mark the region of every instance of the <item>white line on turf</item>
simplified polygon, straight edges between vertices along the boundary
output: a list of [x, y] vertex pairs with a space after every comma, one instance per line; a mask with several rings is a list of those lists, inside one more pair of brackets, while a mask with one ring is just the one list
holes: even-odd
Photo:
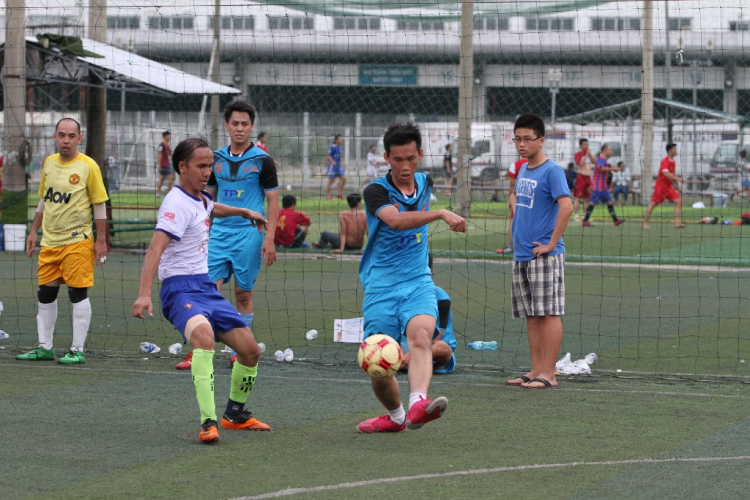
[[258, 495], [238, 497], [231, 500], [259, 500], [269, 498], [276, 498], [316, 492], [336, 490], [348, 488], [355, 488], [380, 484], [427, 479], [437, 479], [449, 477], [532, 470], [589, 466], [610, 466], [673, 463], [699, 463], [750, 460], [750, 456], [734, 456], [732, 457], [705, 457], [685, 458], [639, 459], [612, 461], [559, 463], [549, 464], [537, 464], [503, 467], [437, 473], [385, 478], [312, 487], [298, 488], [291, 488]]
[[[80, 371], [125, 373], [137, 375], [151, 375], [186, 376], [183, 371], [169, 371], [126, 369], [116, 369], [81, 367], [60, 367], [55, 365], [19, 364], [0, 363], [0, 367], [36, 369], [55, 369], [69, 371]], [[576, 388], [561, 388], [559, 392], [594, 392], [620, 394], [629, 394], [666, 396], [725, 398], [750, 399], [750, 396], [719, 394], [681, 392], [673, 391], [620, 390], [610, 389]], [[263, 378], [281, 380], [299, 380], [320, 382], [339, 383], [370, 384], [369, 379], [350, 379], [315, 377], [314, 378], [302, 376], [298, 377], [289, 376], [263, 375]], [[432, 380], [431, 386], [461, 386], [499, 388], [510, 390], [516, 389], [507, 388], [501, 383], [493, 384], [481, 382], [441, 381]], [[216, 378], [231, 377], [231, 372], [226, 373], [215, 373]], [[399, 380], [399, 384], [407, 384], [408, 380]]]

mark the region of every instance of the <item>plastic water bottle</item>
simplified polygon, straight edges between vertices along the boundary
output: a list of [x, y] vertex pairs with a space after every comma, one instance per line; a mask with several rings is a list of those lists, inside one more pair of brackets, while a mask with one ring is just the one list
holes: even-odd
[[160, 352], [160, 348], [156, 345], [152, 343], [148, 342], [143, 342], [140, 344], [140, 348], [141, 352], [146, 353], [158, 353]]
[[584, 361], [585, 360], [587, 364], [591, 365], [595, 363], [596, 362], [598, 358], [596, 354], [594, 353], [590, 353], [584, 357]]
[[276, 361], [281, 362], [285, 361], [284, 360], [284, 352], [280, 351], [282, 350], [276, 350], [274, 354]]
[[307, 340], [312, 340], [316, 339], [318, 335], [318, 331], [314, 329], [307, 331], [305, 335]]
[[475, 342], [469, 343], [468, 347], [475, 350], [497, 350], [497, 341], [476, 341]]
[[9, 338], [9, 334], [7, 333], [2, 330], [0, 330], [0, 340]]
[[177, 343], [170, 345], [168, 348], [169, 353], [172, 354], [180, 354], [182, 350], [182, 344], [178, 343]]
[[266, 349], [266, 345], [262, 342], [258, 344], [258, 345], [262, 354], [263, 351], [264, 353]]
[[288, 362], [292, 362], [294, 358], [294, 356], [293, 351], [289, 348], [287, 348], [283, 353], [284, 357], [284, 361]]

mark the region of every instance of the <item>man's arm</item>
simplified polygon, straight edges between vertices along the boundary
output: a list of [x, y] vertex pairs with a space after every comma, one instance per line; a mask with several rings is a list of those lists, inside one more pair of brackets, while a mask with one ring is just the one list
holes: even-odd
[[265, 191], [267, 206], [267, 212], [266, 235], [261, 250], [261, 259], [265, 258], [267, 266], [271, 266], [277, 259], [276, 250], [274, 244], [274, 239], [279, 217], [279, 196], [278, 189]]
[[35, 217], [32, 223], [30, 230], [29, 235], [26, 242], [26, 251], [27, 255], [31, 258], [35, 249], [36, 244], [37, 240], [37, 233], [39, 229], [42, 225], [43, 219], [44, 201], [45, 200], [41, 199], [36, 212]]
[[213, 216], [220, 218], [236, 216], [239, 216], [251, 221], [252, 225], [258, 228], [258, 230], [262, 232], [263, 228], [268, 222], [260, 213], [244, 208], [230, 206], [220, 203], [214, 203], [214, 207], [212, 213]]
[[684, 182], [684, 179], [675, 175], [667, 170], [663, 170], [663, 175], [671, 181], [680, 183]]
[[93, 212], [96, 229], [95, 250], [95, 263], [99, 262], [102, 268], [105, 264], [108, 251], [107, 246], [107, 234], [106, 207], [104, 202], [93, 205]]
[[444, 220], [450, 227], [452, 231], [459, 232], [466, 232], [467, 228], [467, 221], [462, 217], [454, 213], [447, 210], [442, 210], [422, 212], [421, 211], [401, 212], [393, 205], [383, 207], [377, 214], [377, 217], [385, 223], [392, 229], [401, 231], [410, 230], [438, 220]]
[[172, 239], [165, 233], [161, 231], [155, 231], [145, 257], [140, 279], [139, 295], [132, 307], [132, 312], [133, 316], [144, 319], [143, 310], [146, 309], [149, 316], [153, 316], [153, 307], [151, 297], [151, 290], [154, 279], [158, 270], [158, 266], [162, 255]]
[[570, 197], [566, 196], [557, 200], [559, 207], [559, 209], [554, 230], [548, 244], [542, 244], [539, 242], [532, 242], [536, 246], [533, 250], [534, 257], [547, 254], [554, 249], [562, 236], [568, 224], [571, 215], [573, 211], [572, 201]]
[[347, 217], [340, 213], [339, 216], [340, 229], [339, 233], [340, 237], [340, 245], [339, 249], [333, 249], [332, 252], [337, 253], [343, 252], [345, 248], [348, 229], [347, 226]]

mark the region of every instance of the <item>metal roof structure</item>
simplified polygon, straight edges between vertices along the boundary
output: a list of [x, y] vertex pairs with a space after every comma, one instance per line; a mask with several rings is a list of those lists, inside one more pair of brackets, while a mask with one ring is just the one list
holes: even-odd
[[[85, 38], [81, 39], [84, 49], [102, 57], [89, 57], [67, 53], [52, 45], [44, 44], [35, 38], [27, 37], [27, 62], [26, 81], [29, 86], [41, 86], [60, 83], [91, 87], [102, 87], [120, 91], [157, 95], [168, 97], [187, 94], [201, 95], [212, 94], [240, 94], [241, 90], [213, 82], [184, 72], [175, 68], [118, 48], [112, 45]], [[6, 50], [3, 44], [0, 51]]]
[[[581, 113], [564, 117], [557, 119], [560, 121], [568, 121], [582, 124], [609, 119], [623, 119], [628, 116], [639, 115], [641, 106], [641, 98], [636, 99], [612, 105], [598, 108]], [[654, 103], [665, 106], [683, 113], [695, 114], [702, 117], [709, 118], [738, 123], [744, 125], [750, 123], [750, 116], [727, 113], [709, 108], [702, 107], [682, 102], [660, 98], [654, 98]]]
[[[429, 2], [410, 0], [390, 3], [367, 0], [261, 0], [256, 3], [284, 7], [309, 14], [315, 14], [329, 16], [368, 16], [397, 19], [414, 18], [422, 19], [459, 20], [461, 15], [461, 2], [454, 0], [433, 0]], [[562, 12], [575, 11], [603, 4], [612, 3], [611, 0], [600, 1], [592, 0], [539, 0], [532, 2], [511, 0], [500, 2], [474, 2], [474, 13], [477, 18], [492, 16], [496, 17], [533, 16], [548, 15]]]

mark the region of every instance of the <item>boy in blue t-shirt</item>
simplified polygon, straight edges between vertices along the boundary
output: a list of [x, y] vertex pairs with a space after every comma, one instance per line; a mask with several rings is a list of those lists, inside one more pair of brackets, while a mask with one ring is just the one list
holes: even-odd
[[545, 131], [543, 119], [534, 114], [523, 114], [515, 121], [513, 140], [521, 157], [527, 159], [528, 163], [522, 166], [516, 181], [515, 193], [510, 197], [510, 204], [515, 213], [512, 228], [512, 234], [515, 247], [512, 277], [512, 313], [514, 318], [526, 317], [531, 357], [531, 370], [524, 375], [507, 381], [505, 385], [518, 386], [530, 389], [556, 389], [555, 367], [562, 340], [561, 316], [564, 312], [565, 299], [564, 278], [565, 247], [562, 238], [573, 210], [570, 192], [562, 166], [544, 156], [543, 148]]
[[337, 198], [343, 200], [343, 189], [346, 183], [346, 178], [344, 170], [342, 167], [341, 160], [342, 153], [341, 146], [343, 142], [343, 139], [341, 135], [336, 135], [333, 142], [328, 151], [327, 155], [327, 159], [329, 163], [327, 173], [328, 181], [326, 191], [327, 199], [332, 199], [330, 192], [332, 186], [336, 178], [339, 178], [338, 191]]

